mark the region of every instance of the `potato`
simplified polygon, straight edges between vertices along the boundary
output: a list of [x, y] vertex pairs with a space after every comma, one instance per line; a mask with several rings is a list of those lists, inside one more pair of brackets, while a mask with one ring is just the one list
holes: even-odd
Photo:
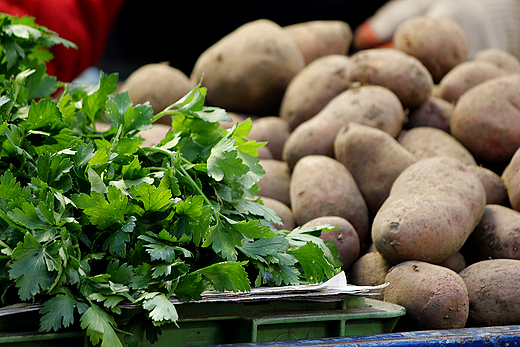
[[349, 78], [350, 60], [347, 56], [334, 54], [322, 57], [315, 60], [304, 68], [289, 82], [281, 103], [280, 112], [279, 116], [289, 123], [291, 130], [294, 130], [297, 126], [313, 117], [325, 107], [335, 96], [348, 89], [351, 83]]
[[458, 252], [453, 255], [438, 265], [446, 267], [458, 273], [463, 270], [466, 266], [466, 261], [464, 255], [460, 252]]
[[301, 228], [315, 226], [328, 225], [340, 228], [332, 231], [322, 231], [320, 237], [322, 240], [335, 242], [335, 247], [338, 251], [339, 254], [338, 259], [342, 262], [342, 271], [348, 271], [354, 263], [358, 259], [360, 251], [360, 243], [358, 234], [352, 224], [342, 217], [334, 216], [325, 216], [321, 217], [318, 217], [307, 222]]
[[447, 72], [468, 58], [468, 43], [464, 32], [458, 23], [451, 19], [447, 18], [436, 18], [424, 16], [414, 16], [402, 22], [396, 29], [393, 36], [393, 43], [395, 48], [404, 52], [418, 59], [428, 70], [431, 74], [435, 83], [439, 82]]
[[408, 114], [408, 120], [404, 126], [405, 129], [409, 129], [417, 127], [427, 126], [437, 128], [449, 133], [450, 133], [450, 128], [449, 123], [454, 109], [454, 105], [440, 97], [432, 96], [424, 103], [418, 107], [411, 109]]
[[353, 40], [353, 34], [350, 25], [346, 22], [335, 20], [314, 20], [316, 21], [303, 22], [282, 27], [288, 36], [296, 43], [302, 53], [306, 65], [319, 58], [327, 55], [336, 54], [346, 55]]
[[371, 233], [375, 247], [389, 263], [394, 264], [408, 260], [416, 260], [439, 264], [460, 250], [480, 220], [484, 211], [486, 200], [485, 190], [479, 178], [467, 170], [467, 165], [452, 157], [440, 156], [420, 160], [406, 168], [395, 180], [388, 198], [383, 204], [374, 218]]
[[282, 156], [283, 146], [291, 131], [288, 122], [280, 117], [270, 116], [266, 117], [261, 117], [253, 120], [251, 130], [248, 135], [248, 139], [257, 141], [258, 142], [267, 142], [266, 147], [269, 148], [274, 159], [281, 160]]
[[[348, 273], [348, 281], [350, 284], [362, 286], [377, 286], [385, 283], [386, 276], [391, 266], [377, 251], [374, 251], [363, 254], [353, 265]], [[374, 299], [383, 300], [384, 294], [384, 288], [383, 289], [373, 290], [371, 292], [379, 294], [369, 297]]]
[[[192, 90], [196, 84], [191, 81], [183, 72], [171, 66], [167, 63], [151, 63], [142, 66], [132, 72], [119, 88], [118, 93], [128, 92], [129, 97], [133, 104], [142, 104], [148, 101], [152, 107], [155, 115], [176, 102]], [[159, 123], [167, 124], [171, 124], [171, 116], [165, 116], [158, 120]]]
[[160, 141], [164, 139], [167, 133], [172, 127], [169, 125], [158, 123], [153, 124], [151, 129], [144, 130], [137, 135], [145, 139], [141, 146], [142, 147], [149, 147], [157, 145]]
[[389, 270], [384, 282], [389, 283], [384, 292], [384, 300], [405, 307], [406, 315], [402, 318], [411, 324], [406, 327], [420, 330], [447, 329], [464, 328], [469, 315], [470, 301], [465, 283], [459, 274], [445, 267], [420, 261], [406, 261], [396, 265]]
[[509, 204], [507, 190], [504, 182], [501, 177], [496, 173], [489, 169], [481, 166], [473, 165], [468, 165], [467, 170], [473, 173], [481, 180], [486, 192], [486, 204], [495, 204], [504, 205], [504, 206]]
[[474, 86], [490, 79], [504, 75], [498, 66], [490, 62], [476, 60], [463, 62], [453, 68], [440, 80], [439, 85], [438, 95], [443, 99], [454, 104], [457, 102], [461, 95]]
[[431, 74], [419, 60], [399, 50], [390, 48], [383, 48], [381, 49], [369, 49], [356, 52], [351, 57], [351, 66], [350, 77], [353, 82], [359, 82], [363, 84], [378, 85], [385, 87], [389, 89], [396, 94], [405, 109], [408, 108], [418, 107], [428, 100], [432, 93], [433, 83]]
[[358, 234], [360, 242], [363, 242], [368, 233], [369, 222], [367, 206], [351, 173], [338, 161], [330, 157], [319, 155], [310, 155], [301, 159], [295, 166], [291, 176], [290, 187], [290, 195], [291, 207], [298, 225], [302, 225], [313, 219], [324, 216], [337, 216], [348, 220], [353, 226]]
[[471, 153], [456, 139], [445, 131], [431, 127], [416, 127], [402, 133], [398, 138], [400, 144], [418, 159], [423, 159], [438, 156], [449, 156], [457, 159], [468, 165], [477, 164]]
[[208, 88], [206, 100], [207, 105], [220, 107], [232, 112], [260, 115], [277, 115], [284, 92], [289, 82], [304, 66], [304, 60], [301, 52], [297, 45], [278, 24], [266, 19], [260, 19], [243, 25], [221, 39], [202, 53], [197, 60], [190, 77], [192, 81], [198, 83], [204, 74], [202, 85]]
[[355, 123], [351, 123], [339, 131], [334, 141], [334, 148], [335, 158], [347, 168], [354, 178], [367, 204], [371, 216], [373, 217], [388, 196], [392, 185], [399, 174], [407, 167], [418, 160], [407, 150], [390, 135], [384, 131], [373, 127]]
[[484, 326], [511, 325], [520, 323], [520, 260], [506, 259], [494, 259], [481, 261], [473, 264], [461, 271], [460, 275], [464, 281], [467, 288], [470, 302], [470, 307], [468, 321], [468, 326]]
[[455, 106], [450, 122], [451, 134], [465, 146], [473, 155], [477, 161], [489, 164], [508, 164], [516, 150], [520, 147], [520, 95], [517, 91], [520, 87], [520, 74], [511, 74], [486, 81], [472, 88], [462, 95]]
[[277, 224], [271, 221], [271, 225], [276, 229], [281, 230], [292, 230], [296, 227], [296, 223], [294, 215], [291, 209], [285, 204], [275, 199], [267, 197], [260, 197], [264, 205], [265, 206], [272, 209], [280, 218], [283, 224]]
[[259, 163], [266, 172], [257, 184], [259, 188], [258, 195], [275, 199], [289, 206], [290, 206], [290, 199], [289, 190], [291, 175], [289, 168], [286, 162], [274, 159], [260, 159]]
[[484, 49], [478, 52], [474, 55], [473, 60], [483, 61], [487, 61], [493, 63], [500, 68], [503, 72], [507, 74], [512, 73], [520, 73], [520, 60], [514, 55], [504, 50], [491, 48], [487, 48], [489, 49]]
[[520, 148], [515, 153], [509, 164], [505, 168], [501, 176], [502, 179], [506, 188], [510, 204], [514, 210], [520, 211]]
[[316, 116], [301, 124], [290, 134], [285, 143], [282, 156], [283, 160], [287, 161], [291, 170], [299, 159], [307, 155], [324, 155], [334, 157], [334, 139], [339, 129], [351, 123], [357, 123], [375, 127], [387, 132], [394, 137], [401, 131], [405, 118], [405, 114], [401, 104], [395, 94], [382, 86], [363, 86], [344, 91], [331, 100]]
[[473, 251], [477, 253], [479, 260], [503, 258], [520, 260], [520, 212], [501, 205], [490, 204], [486, 206], [484, 213], [480, 222], [472, 233], [467, 242], [469, 242]]

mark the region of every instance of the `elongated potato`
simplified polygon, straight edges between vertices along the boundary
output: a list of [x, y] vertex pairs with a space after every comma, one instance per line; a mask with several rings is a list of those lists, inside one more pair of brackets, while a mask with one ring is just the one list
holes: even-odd
[[344, 218], [353, 225], [359, 236], [360, 242], [364, 240], [368, 233], [369, 220], [368, 215], [368, 209], [356, 183], [350, 172], [338, 161], [330, 157], [319, 155], [311, 155], [303, 158], [297, 163], [291, 175], [290, 190], [291, 207], [298, 225], [302, 225], [313, 219], [324, 216], [338, 216]]
[[393, 43], [395, 48], [417, 58], [428, 70], [431, 74], [435, 83], [438, 83], [448, 71], [466, 60], [469, 54], [469, 49], [466, 35], [458, 23], [451, 19], [447, 18], [435, 18], [427, 16], [415, 16], [401, 22], [395, 31], [393, 37]]
[[433, 83], [431, 74], [419, 60], [399, 50], [390, 48], [383, 49], [369, 49], [356, 52], [351, 57], [352, 66], [351, 68], [350, 77], [353, 82], [359, 82], [363, 84], [378, 85], [385, 87], [389, 89], [396, 94], [405, 109], [419, 106], [428, 100], [432, 93]]
[[520, 90], [520, 74], [512, 74], [495, 78], [479, 84], [462, 95], [455, 106], [450, 122], [451, 134], [465, 146], [473, 155], [477, 161], [495, 165], [508, 163], [515, 152], [520, 146], [520, 94], [516, 91]]
[[445, 267], [420, 261], [405, 261], [391, 268], [384, 280], [389, 283], [384, 292], [384, 301], [402, 305], [406, 310], [405, 319], [410, 323], [410, 327], [420, 330], [439, 329], [455, 329], [464, 327], [468, 319], [470, 303], [467, 288], [461, 276], [452, 270]]
[[505, 168], [501, 176], [507, 190], [509, 201], [513, 209], [520, 211], [520, 148], [515, 153], [509, 164]]
[[292, 169], [297, 161], [307, 155], [324, 155], [334, 157], [334, 139], [337, 133], [342, 127], [352, 123], [357, 123], [375, 127], [387, 132], [395, 138], [401, 130], [405, 119], [405, 114], [401, 104], [395, 94], [386, 88], [379, 86], [363, 86], [344, 91], [331, 100], [316, 116], [301, 124], [291, 133], [285, 143], [282, 156], [283, 160], [287, 161]]
[[335, 97], [342, 92], [348, 89], [351, 84], [349, 77], [350, 65], [350, 58], [344, 55], [339, 55], [335, 54], [322, 57], [315, 60], [300, 71], [289, 83], [282, 100], [280, 111], [280, 117], [288, 122], [291, 129], [294, 130], [297, 126], [313, 117], [317, 114]]
[[374, 218], [372, 226], [372, 239], [376, 248], [387, 261], [393, 264], [408, 260], [418, 260], [439, 264], [460, 250], [482, 217], [486, 202], [486, 194], [483, 186], [478, 177], [467, 170], [467, 165], [456, 159], [449, 157], [433, 157], [420, 160], [406, 168], [395, 180], [388, 198], [383, 204]]
[[438, 156], [449, 156], [457, 159], [468, 165], [475, 165], [476, 162], [471, 153], [456, 139], [451, 135], [444, 131], [433, 127], [417, 127], [403, 132], [398, 138], [400, 144], [418, 159], [428, 158]]
[[520, 260], [520, 212], [501, 205], [490, 204], [486, 206], [484, 213], [480, 222], [472, 233], [467, 242], [470, 243], [472, 250], [478, 254], [480, 260], [503, 258]]
[[482, 326], [511, 325], [520, 323], [520, 260], [508, 259], [494, 259], [477, 262], [467, 267], [459, 273], [467, 287], [470, 303], [470, 307], [468, 320], [468, 324], [472, 326]]
[[192, 81], [198, 83], [203, 75], [203, 86], [208, 88], [206, 103], [211, 106], [221, 107], [231, 112], [235, 112], [259, 115], [277, 115], [284, 92], [289, 82], [305, 65], [301, 51], [295, 43], [278, 24], [266, 19], [261, 19], [244, 24], [227, 35], [210, 47], [200, 55], [196, 62], [190, 77]]
[[321, 57], [328, 55], [337, 54], [346, 55], [352, 42], [353, 34], [350, 25], [346, 22], [335, 20], [317, 20], [313, 21], [303, 22], [282, 27], [286, 33], [297, 45], [302, 53], [306, 65]]
[[375, 215], [380, 207], [387, 198], [393, 183], [399, 174], [406, 168], [417, 161], [415, 156], [398, 143], [396, 139], [384, 131], [373, 127], [355, 123], [352, 123], [340, 130], [334, 141], [334, 148], [335, 158], [347, 168], [354, 178], [367, 204], [371, 217]]
[[301, 227], [328, 225], [340, 228], [332, 231], [322, 231], [320, 237], [322, 240], [335, 242], [335, 247], [338, 251], [339, 254], [338, 259], [342, 262], [342, 271], [348, 271], [354, 262], [358, 259], [360, 251], [360, 245], [359, 236], [357, 232], [350, 222], [341, 217], [335, 216], [323, 216], [310, 220]]

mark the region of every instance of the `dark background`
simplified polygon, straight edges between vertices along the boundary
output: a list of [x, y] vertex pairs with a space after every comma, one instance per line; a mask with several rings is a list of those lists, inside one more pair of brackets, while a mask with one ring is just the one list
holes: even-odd
[[105, 55], [98, 67], [106, 73], [119, 72], [119, 80], [124, 80], [132, 71], [145, 64], [166, 61], [189, 76], [199, 55], [218, 40], [243, 24], [258, 19], [269, 19], [283, 26], [313, 20], [341, 20], [347, 22], [353, 30], [363, 21], [374, 13], [385, 1], [381, 0], [367, 1], [342, 0], [300, 1], [293, 0], [283, 1], [268, 0], [235, 2], [223, 1], [177, 1], [127, 0], [108, 39]]

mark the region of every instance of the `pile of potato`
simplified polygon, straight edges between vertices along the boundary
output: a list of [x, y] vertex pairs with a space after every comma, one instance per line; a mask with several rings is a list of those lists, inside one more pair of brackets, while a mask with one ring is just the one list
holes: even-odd
[[[176, 69], [166, 64], [152, 64], [136, 71], [121, 87], [140, 103], [146, 96], [158, 112], [168, 102], [181, 97], [201, 80], [208, 89], [207, 104], [224, 108], [237, 121], [253, 118], [250, 139], [268, 142], [260, 153], [261, 163], [266, 172], [259, 184], [264, 203], [276, 211], [284, 223], [276, 228], [292, 229], [297, 226], [331, 224], [340, 229], [322, 234], [322, 238], [335, 241], [350, 283], [360, 285], [390, 284], [377, 295], [379, 299], [399, 304], [406, 308], [405, 329], [438, 329], [520, 323], [520, 60], [504, 51], [489, 49], [469, 58], [465, 36], [458, 25], [449, 20], [415, 17], [401, 24], [394, 36], [394, 48], [370, 49], [350, 53], [352, 33], [348, 24], [337, 21], [317, 21], [282, 27], [268, 20], [250, 22], [224, 37], [201, 55], [189, 77], [165, 71]], [[155, 131], [161, 134], [168, 126], [158, 124]], [[168, 75], [179, 80], [162, 81]], [[150, 73], [156, 67], [163, 72]]]

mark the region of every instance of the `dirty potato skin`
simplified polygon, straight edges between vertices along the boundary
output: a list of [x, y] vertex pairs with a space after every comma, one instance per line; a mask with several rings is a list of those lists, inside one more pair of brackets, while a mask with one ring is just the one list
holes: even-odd
[[374, 218], [371, 233], [375, 247], [389, 263], [394, 264], [408, 260], [419, 260], [437, 264], [442, 262], [460, 250], [482, 217], [486, 202], [486, 195], [484, 187], [478, 177], [467, 171], [465, 164], [454, 158], [442, 156], [420, 160], [406, 168], [395, 180], [388, 198], [383, 204]]
[[459, 273], [465, 283], [469, 294], [470, 306], [468, 321], [468, 326], [490, 326], [520, 324], [520, 260], [512, 259], [493, 259], [477, 262], [467, 267]]
[[328, 225], [340, 228], [332, 231], [322, 231], [320, 237], [322, 240], [335, 242], [334, 248], [338, 249], [339, 255], [338, 259], [342, 262], [342, 271], [348, 271], [354, 262], [358, 259], [360, 251], [360, 243], [358, 235], [352, 224], [342, 217], [334, 216], [323, 216], [311, 220], [303, 225], [302, 228], [306, 227], [315, 226]]
[[297, 163], [291, 175], [290, 188], [290, 196], [291, 206], [298, 225], [302, 225], [313, 219], [324, 216], [339, 216], [349, 221], [354, 227], [359, 237], [361, 243], [368, 234], [369, 222], [368, 209], [365, 201], [353, 177], [343, 164], [332, 158], [320, 155], [311, 155], [303, 158]]
[[[373, 251], [363, 254], [353, 265], [348, 274], [348, 282], [355, 285], [364, 286], [377, 286], [385, 283], [386, 276], [391, 266], [377, 251]], [[372, 291], [379, 294], [369, 297], [374, 299], [383, 300], [384, 296], [384, 288]]]
[[405, 318], [415, 328], [419, 330], [442, 329], [452, 329], [463, 328], [466, 324], [469, 313], [470, 301], [465, 284], [461, 276], [452, 270], [442, 266], [420, 261], [405, 261], [391, 268], [384, 281], [389, 283], [384, 292], [384, 301], [402, 305], [406, 310]]

